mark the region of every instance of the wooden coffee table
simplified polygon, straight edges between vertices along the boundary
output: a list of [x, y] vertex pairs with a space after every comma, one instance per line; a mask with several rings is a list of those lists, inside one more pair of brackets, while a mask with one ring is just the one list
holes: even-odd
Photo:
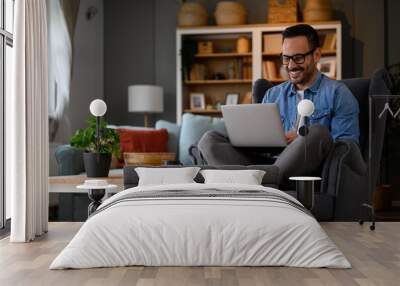
[[[49, 193], [88, 193], [84, 190], [76, 189], [76, 186], [84, 183], [85, 180], [90, 179], [84, 173], [79, 175], [59, 176], [50, 176], [48, 181], [49, 183]], [[118, 187], [109, 191], [109, 193], [116, 193], [123, 190], [123, 175], [122, 168], [120, 173], [110, 173], [109, 177], [101, 178], [97, 179], [105, 179], [108, 183], [117, 185]]]
[[151, 166], [163, 165], [164, 161], [175, 161], [176, 159], [176, 154], [171, 152], [126, 152], [125, 154], [124, 152], [124, 157], [125, 165], [132, 165]]

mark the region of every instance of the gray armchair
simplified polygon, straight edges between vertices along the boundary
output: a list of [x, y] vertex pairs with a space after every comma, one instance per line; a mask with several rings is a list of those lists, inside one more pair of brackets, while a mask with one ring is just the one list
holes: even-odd
[[[362, 203], [366, 202], [370, 202], [372, 195], [368, 193], [368, 154], [369, 144], [368, 140], [369, 124], [369, 95], [383, 94], [386, 95], [391, 94], [392, 81], [387, 71], [382, 69], [375, 72], [371, 79], [363, 78], [358, 78], [342, 80], [343, 83], [347, 85], [359, 102], [360, 112], [359, 116], [360, 128], [360, 146], [353, 142], [344, 140], [335, 142], [335, 146], [323, 165], [321, 174], [322, 180], [320, 190], [316, 195], [314, 214], [320, 219], [352, 220], [357, 219], [362, 215]], [[385, 120], [381, 120], [373, 123], [380, 126], [375, 126], [375, 130], [379, 130], [380, 134], [376, 137], [375, 144], [371, 147], [375, 162], [380, 162], [384, 140]], [[267, 89], [272, 85], [262, 78], [255, 82], [253, 96], [253, 103], [260, 103]], [[379, 164], [373, 166], [372, 174], [374, 174], [371, 182], [374, 187], [377, 182], [377, 174], [380, 168]], [[294, 191], [287, 191], [290, 193]]]

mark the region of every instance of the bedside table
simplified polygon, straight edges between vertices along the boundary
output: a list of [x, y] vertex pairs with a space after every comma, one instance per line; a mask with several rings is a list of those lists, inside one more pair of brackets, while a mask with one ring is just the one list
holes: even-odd
[[[89, 198], [87, 189], [77, 189], [76, 186], [83, 184], [85, 180], [90, 179], [84, 174], [79, 174], [81, 175], [55, 176], [49, 177], [49, 193], [56, 196], [59, 202], [56, 213], [54, 215], [51, 219], [53, 221], [82, 222], [87, 219], [88, 205], [92, 202]], [[123, 179], [123, 169], [118, 169], [116, 170], [110, 170], [109, 176], [104, 178], [96, 178], [99, 179], [105, 179], [108, 183], [119, 186], [116, 188], [107, 190], [106, 195], [110, 196], [124, 190]]]
[[90, 180], [85, 180], [84, 184], [76, 186], [76, 188], [81, 189], [87, 189], [88, 191], [88, 196], [91, 202], [88, 207], [88, 216], [89, 218], [91, 214], [95, 212], [102, 202], [102, 200], [106, 194], [106, 190], [111, 189], [117, 188], [117, 185], [109, 184], [108, 184], [106, 180], [96, 179], [88, 179]]
[[319, 181], [322, 179], [319, 177], [315, 177], [299, 176], [297, 177], [290, 177], [289, 180], [296, 181], [296, 190], [297, 198], [308, 210], [312, 210], [314, 206], [314, 191], [315, 181]]

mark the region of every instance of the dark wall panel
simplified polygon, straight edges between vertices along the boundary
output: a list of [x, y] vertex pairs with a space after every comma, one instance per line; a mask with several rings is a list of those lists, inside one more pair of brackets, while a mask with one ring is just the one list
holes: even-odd
[[104, 24], [104, 96], [108, 106], [107, 119], [109, 123], [116, 124], [143, 125], [143, 116], [136, 114], [129, 113], [127, 107], [128, 100], [127, 91], [128, 86], [134, 84], [154, 84], [155, 77], [154, 50], [155, 52], [154, 37], [154, 1], [133, 0], [113, 1], [106, 0], [104, 3], [104, 11], [105, 15]]
[[176, 39], [176, 28], [177, 22], [176, 17], [180, 5], [178, 1], [155, 0], [155, 84], [162, 86], [164, 89], [164, 112], [165, 113], [153, 116], [153, 121], [160, 118], [171, 121], [176, 121]]
[[396, 63], [400, 63], [400, 6], [400, 0], [388, 0], [388, 40], [389, 38], [388, 45], [388, 64], [391, 65]]
[[384, 9], [383, 1], [369, 0], [354, 0], [354, 40], [353, 44], [354, 52], [354, 76], [368, 76], [372, 75], [373, 71], [384, 66]]

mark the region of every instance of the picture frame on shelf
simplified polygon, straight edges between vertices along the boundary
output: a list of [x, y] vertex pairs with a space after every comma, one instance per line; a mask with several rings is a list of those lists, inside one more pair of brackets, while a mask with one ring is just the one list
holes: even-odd
[[240, 93], [234, 93], [230, 92], [232, 93], [226, 93], [225, 96], [225, 105], [234, 105], [239, 104]]
[[321, 58], [319, 62], [317, 63], [317, 67], [320, 72], [330, 78], [335, 79], [336, 77], [336, 58], [334, 57], [327, 57], [325, 58]]
[[190, 93], [190, 109], [198, 110], [201, 109], [205, 109], [206, 106], [205, 101], [205, 94], [203, 93]]

